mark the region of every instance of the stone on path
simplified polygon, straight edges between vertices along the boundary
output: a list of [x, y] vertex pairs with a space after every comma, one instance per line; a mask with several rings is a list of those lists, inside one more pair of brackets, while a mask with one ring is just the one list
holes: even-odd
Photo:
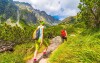
[[38, 62], [41, 63], [47, 63], [47, 59], [49, 58], [43, 58]]

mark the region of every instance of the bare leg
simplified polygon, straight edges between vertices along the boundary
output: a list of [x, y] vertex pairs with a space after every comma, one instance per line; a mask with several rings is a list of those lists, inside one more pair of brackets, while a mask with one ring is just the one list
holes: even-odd
[[44, 51], [42, 52], [46, 52], [47, 50], [47, 46]]
[[37, 51], [39, 50], [36, 49], [34, 53], [34, 59], [36, 59]]
[[47, 46], [43, 52], [43, 58], [47, 58]]
[[37, 48], [34, 53], [34, 56], [33, 63], [37, 63], [37, 58], [36, 58], [38, 50]]

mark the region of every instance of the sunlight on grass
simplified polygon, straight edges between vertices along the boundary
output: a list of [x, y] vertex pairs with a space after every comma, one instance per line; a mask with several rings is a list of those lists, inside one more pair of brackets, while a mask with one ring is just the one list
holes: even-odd
[[74, 34], [77, 36], [73, 36], [69, 35], [68, 37], [68, 41], [63, 43], [62, 45], [61, 45], [51, 54], [49, 59], [47, 60], [51, 63], [99, 63], [100, 61], [100, 51], [99, 53], [100, 49], [100, 40], [98, 36], [100, 36], [100, 32], [96, 32], [98, 33], [95, 33], [91, 35], [91, 33], [90, 33], [86, 35], [85, 36], [80, 34], [81, 33]]
[[30, 49], [33, 45], [35, 43], [27, 43], [25, 44], [15, 46], [14, 50], [16, 51], [12, 52], [5, 52], [0, 54], [0, 63], [25, 63], [25, 61], [23, 59], [25, 55], [31, 53], [26, 50]]

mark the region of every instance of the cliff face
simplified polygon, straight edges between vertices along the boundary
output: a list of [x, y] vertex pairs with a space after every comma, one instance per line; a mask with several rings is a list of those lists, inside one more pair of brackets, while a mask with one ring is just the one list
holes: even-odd
[[20, 21], [22, 21], [27, 24], [29, 25], [39, 23], [39, 20], [43, 20], [44, 21], [48, 24], [58, 23], [56, 22], [60, 21], [55, 19], [51, 16], [49, 15], [47, 15], [45, 11], [40, 11], [36, 9], [35, 9], [28, 3], [22, 2], [18, 2], [11, 0], [0, 0], [0, 22], [5, 22], [10, 23], [8, 22], [12, 23], [10, 22], [16, 23], [20, 23]]
[[17, 15], [17, 13], [16, 13], [18, 8], [14, 3], [12, 0], [0, 0], [0, 15], [1, 21], [4, 21], [10, 18], [16, 19]]

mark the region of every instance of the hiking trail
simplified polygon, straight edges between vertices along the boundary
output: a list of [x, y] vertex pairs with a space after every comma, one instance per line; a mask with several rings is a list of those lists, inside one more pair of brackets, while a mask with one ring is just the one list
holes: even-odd
[[[51, 53], [61, 44], [63, 43], [61, 42], [63, 42], [61, 37], [59, 36], [54, 37], [56, 38], [51, 39], [50, 43], [52, 43], [48, 46], [46, 56], [44, 58], [43, 53], [41, 53], [37, 54], [37, 58], [36, 56], [37, 59], [37, 62], [35, 63], [48, 63], [48, 61], [47, 61]], [[33, 63], [33, 58], [29, 60], [25, 63]]]

